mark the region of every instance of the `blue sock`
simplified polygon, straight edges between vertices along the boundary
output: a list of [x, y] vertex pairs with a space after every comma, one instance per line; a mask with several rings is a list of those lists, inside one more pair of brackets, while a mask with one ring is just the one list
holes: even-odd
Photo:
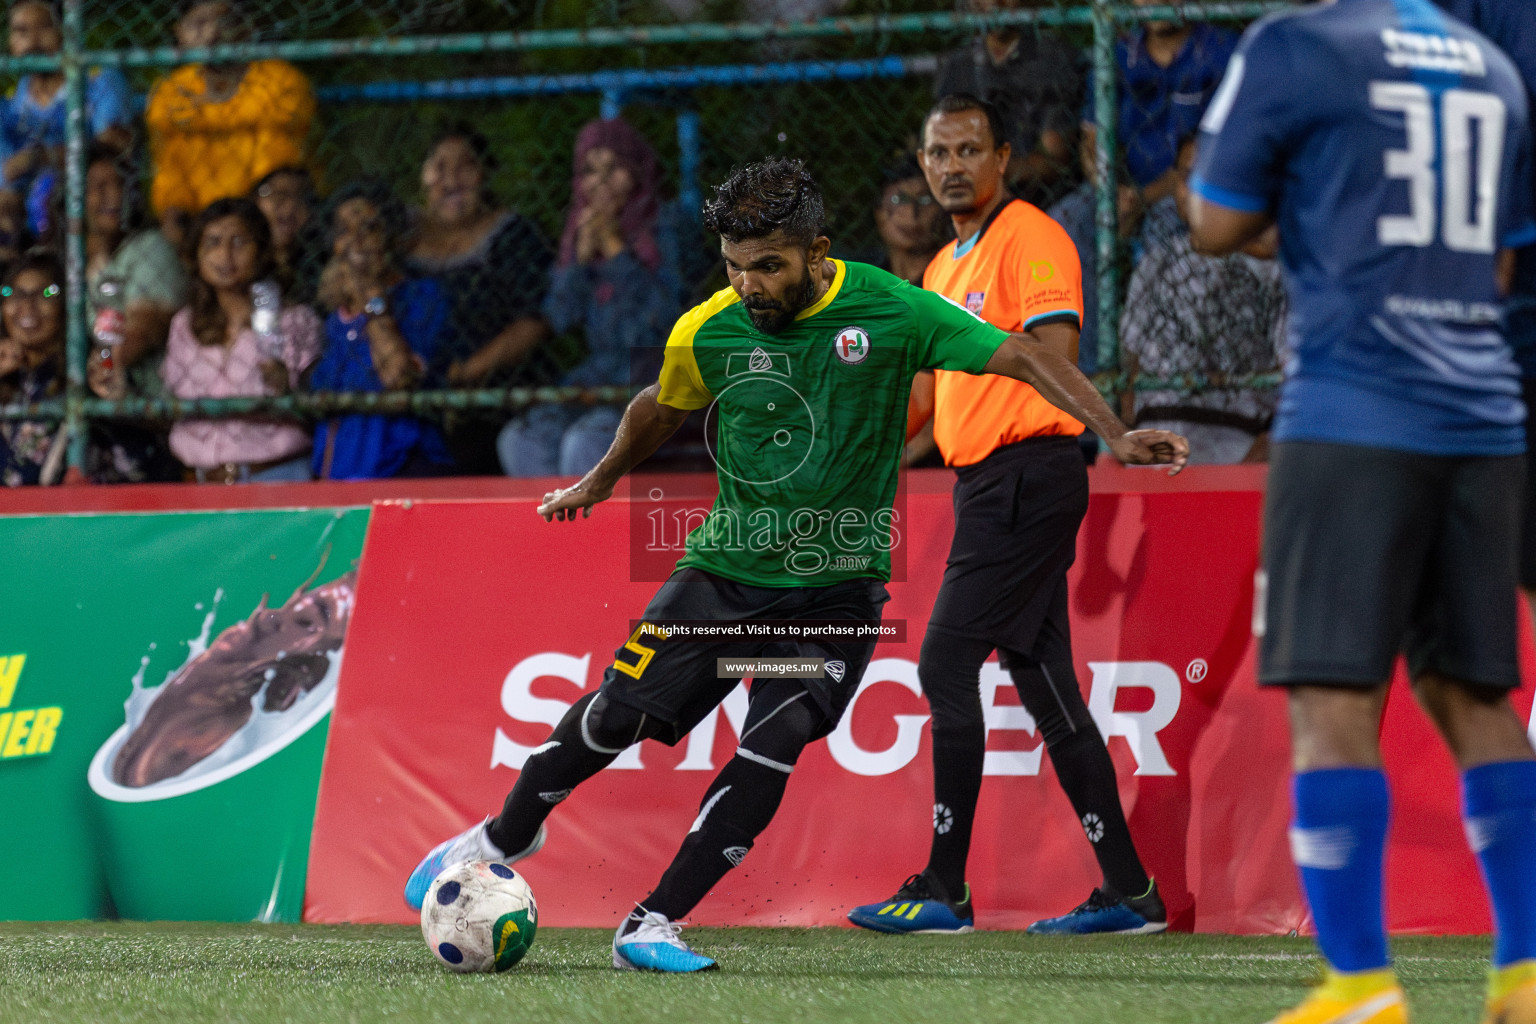
[[1536, 958], [1536, 760], [1486, 764], [1470, 769], [1463, 774], [1463, 810], [1468, 839], [1479, 860], [1491, 900], [1495, 923], [1494, 966], [1503, 967], [1517, 961]]
[[1389, 965], [1383, 906], [1384, 851], [1389, 817], [1389, 793], [1385, 775], [1381, 770], [1351, 767], [1298, 773], [1293, 780], [1294, 820], [1290, 836], [1292, 851], [1315, 922], [1322, 955], [1337, 972], [1348, 973], [1386, 969]]

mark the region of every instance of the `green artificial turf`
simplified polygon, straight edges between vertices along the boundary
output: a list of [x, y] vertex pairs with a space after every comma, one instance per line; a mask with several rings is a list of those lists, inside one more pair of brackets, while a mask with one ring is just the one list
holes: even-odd
[[[451, 975], [431, 958], [416, 929], [403, 927], [218, 925], [118, 923], [0, 924], [0, 1022], [125, 1021], [377, 1022], [637, 1022], [784, 1024], [791, 1022], [1010, 1022], [1259, 1024], [1299, 998], [1318, 972], [1311, 944], [1304, 939], [1174, 935], [1130, 938], [1041, 938], [998, 932], [955, 937], [891, 937], [843, 929], [691, 929], [685, 934], [695, 948], [719, 959], [721, 970], [693, 976], [638, 975], [611, 969], [609, 932], [543, 928], [524, 963], [503, 975]], [[1417, 1024], [1477, 1024], [1489, 941], [1475, 938], [1405, 938], [1393, 944]]]

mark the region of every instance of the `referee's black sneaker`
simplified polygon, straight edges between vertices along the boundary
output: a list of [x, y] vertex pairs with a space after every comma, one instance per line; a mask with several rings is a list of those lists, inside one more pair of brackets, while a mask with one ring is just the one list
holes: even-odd
[[965, 885], [963, 900], [953, 901], [940, 882], [925, 872], [909, 877], [895, 895], [886, 900], [858, 907], [848, 913], [848, 919], [857, 926], [881, 932], [901, 934], [966, 934], [974, 931], [974, 914], [969, 886]]
[[1041, 935], [1082, 934], [1151, 934], [1167, 930], [1167, 913], [1153, 880], [1145, 893], [1137, 897], [1124, 897], [1111, 890], [1095, 888], [1086, 901], [1067, 914], [1035, 922], [1028, 927], [1027, 933]]

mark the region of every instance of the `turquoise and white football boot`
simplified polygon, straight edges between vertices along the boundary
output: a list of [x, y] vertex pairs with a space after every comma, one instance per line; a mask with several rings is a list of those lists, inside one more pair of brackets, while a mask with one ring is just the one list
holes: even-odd
[[613, 965], [616, 969], [670, 973], [690, 973], [718, 968], [716, 961], [695, 952], [683, 942], [680, 936], [682, 925], [659, 914], [639, 908], [625, 919], [615, 934], [613, 942]]

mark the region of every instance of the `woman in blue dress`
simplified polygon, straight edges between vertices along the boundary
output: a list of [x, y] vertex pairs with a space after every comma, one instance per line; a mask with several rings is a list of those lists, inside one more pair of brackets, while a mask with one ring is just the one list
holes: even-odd
[[[407, 217], [403, 206], [384, 183], [365, 179], [340, 188], [330, 203], [331, 258], [320, 278], [320, 302], [331, 311], [325, 323], [325, 349], [309, 382], [314, 391], [392, 391], [418, 387], [444, 341], [450, 310], [449, 300], [435, 279], [409, 277], [399, 268]], [[363, 479], [446, 474], [451, 461], [438, 427], [413, 415], [345, 414], [324, 419], [315, 427], [314, 472], [318, 479]]]

